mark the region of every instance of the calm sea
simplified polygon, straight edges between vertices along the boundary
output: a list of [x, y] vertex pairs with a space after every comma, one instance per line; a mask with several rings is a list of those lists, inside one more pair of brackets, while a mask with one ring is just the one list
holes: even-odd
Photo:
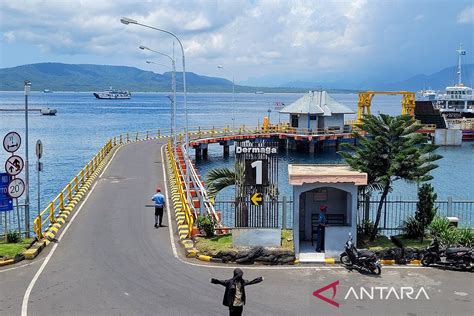
[[[167, 93], [134, 93], [131, 100], [98, 100], [90, 93], [70, 93], [56, 92], [47, 94], [40, 92], [33, 92], [29, 98], [29, 108], [51, 107], [58, 110], [57, 116], [43, 116], [36, 112], [30, 112], [29, 119], [30, 181], [30, 189], [32, 208], [32, 215], [36, 215], [36, 178], [34, 147], [37, 139], [41, 139], [44, 146], [44, 171], [41, 175], [41, 184], [42, 208], [46, 205], [77, 173], [105, 142], [108, 138], [125, 132], [168, 130], [170, 125], [170, 103]], [[232, 115], [238, 124], [255, 125], [270, 113], [271, 122], [288, 121], [287, 115], [279, 115], [274, 109], [276, 101], [288, 104], [299, 98], [303, 94], [235, 94], [235, 105], [232, 105], [232, 95], [227, 93], [202, 93], [200, 94], [188, 94], [188, 118], [190, 129], [199, 126], [206, 127], [232, 125]], [[474, 184], [472, 186], [474, 153], [474, 142], [464, 144], [460, 147], [445, 147], [437, 150], [445, 158], [438, 162], [439, 168], [433, 171], [434, 179], [433, 183], [440, 199], [450, 196], [456, 199], [474, 199]], [[331, 163], [341, 161], [333, 149], [329, 149], [318, 155], [308, 155], [296, 154], [289, 156], [281, 156], [279, 163], [279, 179], [281, 193], [291, 197], [291, 189], [287, 184], [287, 163]], [[19, 131], [24, 141], [25, 131], [24, 113], [20, 112], [0, 112], [0, 134], [2, 138], [8, 131]], [[227, 159], [222, 158], [222, 148], [218, 145], [211, 145], [209, 151], [209, 160], [196, 164], [204, 176], [209, 169], [216, 167], [233, 167], [233, 154]], [[373, 102], [373, 113], [399, 114], [401, 111], [400, 96], [377, 96]], [[0, 92], [0, 109], [24, 109], [24, 99], [23, 92]], [[416, 186], [398, 181], [392, 195], [412, 198], [416, 198]], [[356, 111], [357, 105], [357, 94], [333, 94], [334, 99], [344, 103]], [[178, 126], [183, 129], [184, 121], [182, 96], [178, 96]], [[0, 163], [2, 170], [5, 159], [9, 156], [0, 148]], [[24, 143], [17, 154], [24, 156]], [[226, 199], [228, 194], [224, 192], [221, 198]]]

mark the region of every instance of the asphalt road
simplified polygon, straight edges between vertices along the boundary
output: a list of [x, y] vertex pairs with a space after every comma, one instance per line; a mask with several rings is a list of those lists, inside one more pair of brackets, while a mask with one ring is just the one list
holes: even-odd
[[[222, 306], [224, 287], [208, 283], [210, 277], [225, 279], [231, 277], [233, 266], [205, 264], [195, 260], [182, 258], [181, 247], [177, 245], [178, 257], [174, 255], [168, 227], [154, 228], [153, 208], [147, 207], [157, 185], [164, 186], [161, 152], [162, 142], [154, 140], [128, 145], [120, 149], [104, 173], [98, 180], [96, 186], [51, 255], [51, 245], [34, 262], [26, 262], [13, 268], [0, 269], [0, 315], [21, 315], [23, 299], [30, 285], [31, 292], [22, 308], [30, 315], [227, 315], [226, 307]], [[247, 302], [243, 314], [255, 315], [473, 315], [474, 278], [472, 273], [422, 268], [384, 267], [381, 277], [373, 277], [339, 267], [302, 266], [294, 267], [266, 267], [251, 266], [243, 268], [246, 280], [262, 275], [265, 282], [247, 287]], [[315, 290], [338, 281], [334, 295], [331, 288], [320, 294], [336, 302], [331, 304], [312, 295]], [[31, 282], [46, 260], [48, 261], [35, 283]], [[411, 286], [414, 292], [410, 295], [413, 299], [407, 298]], [[167, 211], [164, 223], [168, 224]]]

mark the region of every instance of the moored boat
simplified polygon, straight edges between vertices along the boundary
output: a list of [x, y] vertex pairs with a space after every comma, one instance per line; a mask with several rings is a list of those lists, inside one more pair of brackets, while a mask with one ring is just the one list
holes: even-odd
[[112, 89], [112, 87], [109, 87], [111, 88], [103, 92], [94, 92], [93, 95], [98, 99], [130, 99], [132, 94], [128, 91], [123, 91]]

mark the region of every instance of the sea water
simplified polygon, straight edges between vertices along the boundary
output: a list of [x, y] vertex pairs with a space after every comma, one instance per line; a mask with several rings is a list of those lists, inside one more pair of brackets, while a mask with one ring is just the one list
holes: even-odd
[[[52, 93], [32, 92], [29, 98], [29, 109], [37, 109], [48, 107], [58, 110], [57, 116], [43, 116], [36, 112], [29, 112], [29, 149], [31, 218], [36, 215], [37, 176], [35, 150], [36, 139], [41, 139], [44, 149], [43, 158], [44, 170], [41, 174], [41, 209], [45, 207], [107, 141], [111, 137], [129, 132], [145, 131], [169, 133], [170, 125], [170, 102], [168, 93], [132, 93], [131, 100], [96, 100], [91, 92], [56, 92]], [[232, 126], [234, 117], [235, 126], [245, 125], [255, 126], [263, 121], [263, 117], [269, 115], [271, 123], [288, 121], [288, 115], [280, 115], [275, 109], [275, 102], [289, 104], [304, 95], [290, 93], [268, 94], [236, 93], [234, 104], [230, 93], [188, 93], [188, 123], [189, 129]], [[435, 177], [432, 182], [440, 199], [446, 199], [449, 195], [455, 199], [472, 200], [474, 196], [473, 176], [474, 142], [465, 142], [459, 147], [442, 147], [436, 151], [445, 157], [436, 163], [440, 166], [431, 173]], [[279, 164], [279, 189], [282, 194], [291, 197], [291, 188], [288, 184], [287, 163], [338, 163], [343, 162], [333, 148], [328, 148], [323, 153], [314, 155], [293, 153], [280, 155]], [[0, 114], [0, 135], [2, 139], [7, 132], [16, 131], [20, 133], [23, 143], [17, 154], [25, 158], [25, 119], [24, 112], [2, 112]], [[198, 170], [204, 177], [210, 169], [217, 167], [233, 167], [234, 162], [232, 149], [229, 158], [222, 158], [222, 147], [216, 144], [209, 147], [209, 159], [197, 163]], [[373, 98], [372, 114], [383, 113], [395, 115], [401, 113], [401, 96], [380, 96]], [[23, 92], [0, 92], [0, 109], [24, 109], [25, 99]], [[394, 186], [393, 195], [409, 199], [416, 198], [416, 185], [398, 181]], [[332, 94], [334, 98], [357, 111], [357, 94]], [[177, 125], [181, 131], [185, 126], [183, 97], [180, 93], [177, 104]], [[0, 167], [3, 171], [3, 165], [9, 154], [0, 147]], [[232, 194], [228, 192], [221, 195], [220, 199], [231, 199]], [[354, 118], [356, 115], [347, 115], [346, 120]], [[19, 177], [24, 179], [24, 172]], [[154, 188], [150, 188], [151, 194]]]

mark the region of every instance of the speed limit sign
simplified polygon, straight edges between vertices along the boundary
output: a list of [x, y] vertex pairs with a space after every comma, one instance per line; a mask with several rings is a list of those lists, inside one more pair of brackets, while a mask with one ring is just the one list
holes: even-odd
[[25, 189], [25, 184], [23, 180], [19, 178], [15, 178], [9, 183], [8, 188], [8, 192], [7, 190], [8, 195], [12, 198], [18, 198], [24, 193]]

